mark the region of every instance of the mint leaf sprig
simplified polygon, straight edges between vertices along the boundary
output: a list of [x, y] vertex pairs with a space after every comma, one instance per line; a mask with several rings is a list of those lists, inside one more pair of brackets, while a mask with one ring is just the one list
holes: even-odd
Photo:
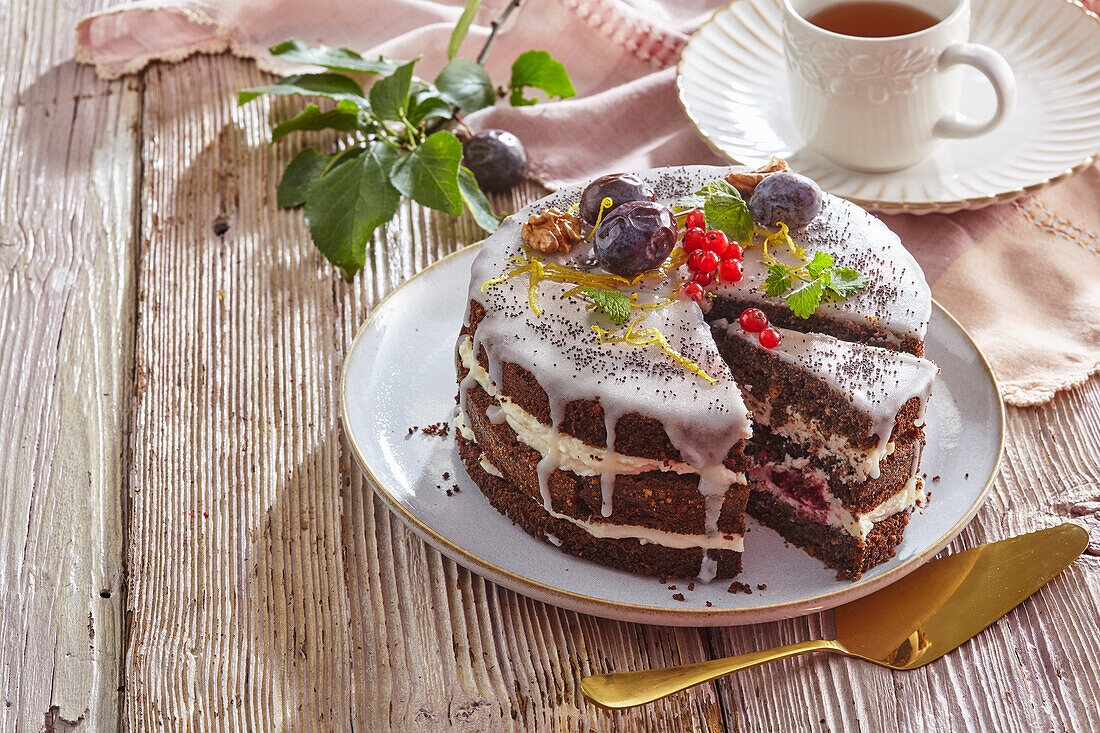
[[[850, 267], [836, 267], [834, 257], [828, 253], [820, 251], [814, 253], [809, 262], [791, 266], [773, 259], [769, 265], [765, 288], [766, 295], [773, 297], [782, 297], [796, 315], [804, 319], [809, 317], [825, 298], [843, 299], [860, 291], [868, 282], [867, 276]], [[796, 288], [792, 289], [795, 283], [802, 283]]]
[[584, 287], [582, 291], [584, 295], [591, 299], [594, 304], [617, 325], [621, 325], [630, 317], [632, 306], [631, 299], [618, 290], [609, 290], [590, 287]]
[[723, 231], [730, 240], [746, 244], [751, 242], [754, 231], [753, 219], [744, 200], [736, 188], [723, 179], [710, 180], [699, 191], [679, 199], [673, 206], [675, 212], [685, 212], [695, 209], [703, 210], [708, 228]]
[[[513, 0], [492, 24], [492, 30], [476, 61], [456, 57], [482, 0], [468, 0], [448, 42], [448, 63], [430, 83], [414, 75], [417, 59], [405, 61], [386, 58], [368, 59], [351, 49], [309, 45], [296, 38], [272, 46], [268, 51], [285, 61], [322, 67], [323, 73], [289, 75], [272, 84], [239, 91], [237, 103], [242, 105], [262, 95], [320, 97], [336, 103], [325, 108], [311, 102], [295, 116], [273, 126], [272, 143], [294, 132], [331, 129], [345, 134], [340, 149], [327, 154], [309, 146], [288, 163], [278, 187], [277, 203], [280, 208], [304, 207], [305, 219], [315, 247], [350, 280], [363, 265], [375, 230], [393, 219], [403, 196], [456, 217], [468, 208], [478, 226], [491, 234], [500, 223], [471, 171], [462, 165], [463, 145], [450, 128], [461, 123], [460, 112], [472, 112], [496, 104], [498, 93], [482, 64], [500, 26], [520, 2]], [[535, 104], [523, 96], [526, 87], [540, 89], [550, 97], [567, 97], [576, 94], [563, 65], [544, 51], [528, 51], [515, 60], [509, 85], [512, 105]], [[349, 72], [375, 78], [367, 92]]]

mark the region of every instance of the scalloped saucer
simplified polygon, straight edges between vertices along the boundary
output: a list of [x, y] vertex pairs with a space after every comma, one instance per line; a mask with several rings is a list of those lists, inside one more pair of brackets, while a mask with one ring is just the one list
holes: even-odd
[[[773, 155], [787, 158], [793, 169], [816, 180], [826, 190], [870, 209], [888, 213], [948, 213], [1015, 199], [1085, 169], [1100, 156], [1100, 19], [1073, 0], [1029, 0], [1025, 2], [973, 0], [971, 41], [992, 47], [1004, 56], [1017, 76], [1018, 104], [999, 127], [983, 137], [945, 141], [930, 158], [906, 170], [871, 175], [843, 168], [805, 147], [790, 118], [778, 0], [737, 0], [713, 15], [688, 42], [682, 54], [677, 81], [680, 102], [701, 136], [719, 153], [736, 162], [756, 166], [767, 162]], [[982, 119], [993, 106], [993, 89], [975, 69], [964, 69], [962, 113]]]

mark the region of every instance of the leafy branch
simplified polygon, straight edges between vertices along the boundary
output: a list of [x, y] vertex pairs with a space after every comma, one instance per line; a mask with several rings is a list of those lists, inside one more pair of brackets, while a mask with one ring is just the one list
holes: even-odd
[[[330, 129], [346, 134], [339, 149], [326, 154], [311, 146], [302, 150], [287, 165], [277, 190], [279, 208], [304, 207], [305, 220], [316, 248], [350, 280], [365, 263], [367, 249], [377, 228], [393, 219], [403, 196], [456, 217], [468, 208], [479, 227], [492, 233], [500, 223], [472, 173], [463, 163], [463, 144], [450, 129], [461, 122], [458, 112], [473, 112], [496, 104], [496, 88], [482, 65], [501, 25], [521, 2], [513, 0], [492, 24], [490, 34], [475, 61], [456, 57], [482, 0], [468, 0], [448, 43], [448, 63], [431, 82], [414, 75], [417, 60], [369, 59], [350, 49], [308, 45], [294, 38], [270, 47], [269, 52], [287, 62], [321, 67], [325, 72], [287, 76], [270, 85], [239, 91], [238, 103], [243, 105], [262, 95], [318, 97], [332, 101], [323, 108], [310, 102], [298, 114], [273, 126], [272, 143], [294, 132]], [[512, 105], [534, 104], [536, 99], [526, 97], [528, 87], [540, 90], [549, 98], [574, 96], [575, 91], [563, 66], [546, 52], [533, 50], [521, 54], [514, 62], [508, 88]], [[375, 77], [367, 92], [350, 73]]]

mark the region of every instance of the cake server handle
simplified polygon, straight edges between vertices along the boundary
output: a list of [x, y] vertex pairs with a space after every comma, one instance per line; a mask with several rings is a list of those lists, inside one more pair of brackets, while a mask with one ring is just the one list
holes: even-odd
[[655, 701], [698, 684], [710, 681], [737, 671], [784, 658], [817, 651], [828, 651], [848, 655], [848, 650], [836, 640], [810, 640], [766, 650], [748, 653], [716, 660], [658, 669], [592, 675], [582, 678], [580, 685], [583, 694], [594, 703], [608, 709], [621, 709]]

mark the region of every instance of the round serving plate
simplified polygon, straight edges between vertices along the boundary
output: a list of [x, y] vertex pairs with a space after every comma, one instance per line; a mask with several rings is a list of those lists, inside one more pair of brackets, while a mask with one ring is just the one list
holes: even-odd
[[416, 533], [456, 562], [497, 583], [538, 600], [585, 613], [634, 622], [689, 626], [713, 626], [752, 623], [804, 615], [854, 600], [903, 577], [945, 547], [973, 517], [994, 480], [1002, 452], [1004, 425], [1003, 405], [989, 366], [967, 334], [947, 312], [935, 304], [926, 341], [926, 355], [941, 367], [928, 409], [923, 470], [928, 474], [929, 505], [913, 516], [893, 559], [872, 569], [857, 582], [837, 581], [835, 572], [747, 517], [743, 573], [736, 579], [756, 589], [751, 595], [727, 592], [730, 582], [696, 583], [690, 592], [682, 581], [674, 592], [654, 578], [618, 571], [566, 555], [552, 545], [531, 537], [491, 507], [465, 473], [452, 432], [442, 437], [409, 430], [452, 420], [457, 389], [454, 349], [466, 307], [470, 268], [479, 246], [473, 245], [440, 260], [403, 284], [376, 307], [358, 332], [345, 361], [341, 388], [344, 430], [356, 459], [380, 499]]
[[[827, 191], [883, 213], [948, 213], [1015, 199], [1087, 168], [1100, 155], [1100, 19], [1074, 0], [972, 0], [971, 41], [991, 47], [1002, 54], [1016, 73], [1018, 104], [995, 130], [978, 138], [945, 141], [927, 160], [901, 171], [874, 174], [851, 171], [806, 148], [791, 119], [779, 0], [735, 0], [701, 27], [684, 48], [677, 80], [680, 102], [701, 136], [720, 154], [737, 163], [758, 167], [774, 156], [787, 158], [793, 169], [814, 179]], [[961, 68], [963, 87], [961, 111], [975, 119], [985, 119], [994, 107], [993, 87], [973, 68]]]

